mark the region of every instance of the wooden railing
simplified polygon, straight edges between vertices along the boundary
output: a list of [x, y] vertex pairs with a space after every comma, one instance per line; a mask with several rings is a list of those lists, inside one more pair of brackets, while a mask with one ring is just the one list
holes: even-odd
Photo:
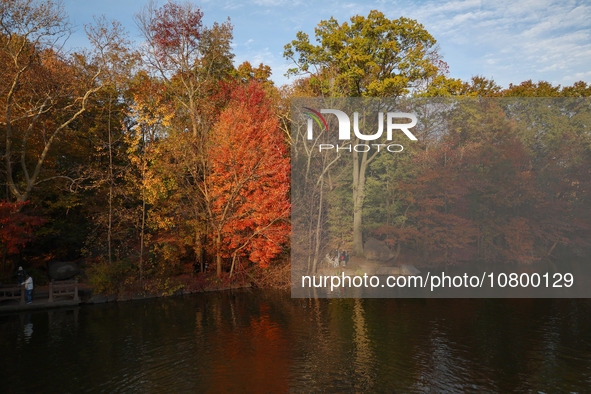
[[59, 281], [54, 281], [53, 278], [49, 284], [49, 302], [54, 302], [54, 296], [59, 296], [72, 295], [74, 301], [79, 301], [78, 290], [78, 279]]
[[7, 300], [18, 300], [21, 305], [25, 305], [25, 291], [24, 286], [20, 285], [0, 285], [0, 301]]
[[[68, 296], [72, 296], [73, 301], [79, 301], [78, 286], [78, 279], [71, 280], [57, 281], [51, 280], [49, 284], [48, 301], [51, 303], [55, 301], [55, 297]], [[0, 301], [11, 300], [17, 300], [21, 305], [25, 305], [25, 290], [24, 285], [0, 285]]]

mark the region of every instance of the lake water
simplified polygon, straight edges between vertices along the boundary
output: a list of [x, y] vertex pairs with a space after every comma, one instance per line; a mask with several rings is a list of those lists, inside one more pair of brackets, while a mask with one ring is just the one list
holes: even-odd
[[281, 392], [290, 391], [475, 391], [591, 391], [591, 300], [487, 300], [305, 299], [291, 299], [288, 293], [249, 290], [207, 294], [0, 316], [0, 392], [188, 392], [221, 391]]

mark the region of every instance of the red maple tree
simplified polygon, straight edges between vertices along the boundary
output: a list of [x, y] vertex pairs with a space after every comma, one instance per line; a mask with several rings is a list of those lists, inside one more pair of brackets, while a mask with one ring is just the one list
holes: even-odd
[[215, 127], [208, 148], [209, 169], [204, 185], [204, 191], [209, 218], [210, 236], [216, 257], [217, 273], [221, 274], [223, 258], [232, 258], [232, 273], [236, 259], [242, 256], [264, 267], [280, 252], [289, 235], [289, 225], [288, 220], [290, 212], [289, 190], [290, 186], [290, 164], [286, 145], [279, 127], [278, 121], [260, 84], [253, 82], [246, 86], [238, 85], [234, 91], [231, 99]]
[[0, 251], [2, 258], [2, 271], [6, 270], [7, 255], [18, 253], [25, 244], [30, 241], [33, 235], [33, 231], [35, 227], [40, 225], [45, 221], [41, 218], [36, 216], [30, 216], [22, 212], [21, 209], [27, 203], [21, 202], [13, 202], [2, 200], [0, 202]]

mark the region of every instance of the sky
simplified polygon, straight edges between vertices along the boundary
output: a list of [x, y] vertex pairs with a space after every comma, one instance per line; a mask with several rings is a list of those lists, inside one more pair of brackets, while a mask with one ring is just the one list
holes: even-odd
[[[380, 10], [388, 19], [396, 19], [402, 16], [418, 20], [437, 41], [440, 53], [449, 66], [450, 77], [468, 80], [473, 76], [479, 75], [494, 79], [499, 85], [506, 87], [511, 83], [517, 84], [525, 80], [546, 81], [564, 86], [580, 80], [591, 83], [591, 2], [583, 0], [463, 0], [441, 1], [386, 0], [352, 1], [255, 0], [249, 1], [226, 0], [189, 0], [203, 11], [205, 25], [210, 26], [215, 22], [224, 22], [229, 17], [234, 28], [233, 46], [236, 66], [246, 60], [255, 66], [262, 62], [273, 69], [272, 79], [278, 87], [294, 80], [283, 76], [292, 65], [283, 55], [283, 46], [295, 39], [297, 31], [303, 31], [313, 39], [314, 29], [320, 21], [333, 17], [341, 23], [356, 15], [367, 16], [372, 9]], [[65, 46], [71, 50], [87, 46], [83, 25], [91, 23], [94, 15], [115, 19], [122, 23], [136, 43], [143, 41], [133, 18], [149, 0], [64, 0], [65, 10], [76, 29]], [[161, 0], [156, 4], [163, 5], [165, 1]]]

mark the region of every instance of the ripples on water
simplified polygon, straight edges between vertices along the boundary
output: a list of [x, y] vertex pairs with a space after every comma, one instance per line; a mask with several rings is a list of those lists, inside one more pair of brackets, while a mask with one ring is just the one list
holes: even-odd
[[510, 391], [588, 391], [591, 387], [591, 303], [586, 300], [415, 300], [371, 299], [293, 300], [286, 293], [241, 291], [127, 303], [111, 304], [70, 309], [0, 316], [0, 392], [94, 392], [297, 391]]

